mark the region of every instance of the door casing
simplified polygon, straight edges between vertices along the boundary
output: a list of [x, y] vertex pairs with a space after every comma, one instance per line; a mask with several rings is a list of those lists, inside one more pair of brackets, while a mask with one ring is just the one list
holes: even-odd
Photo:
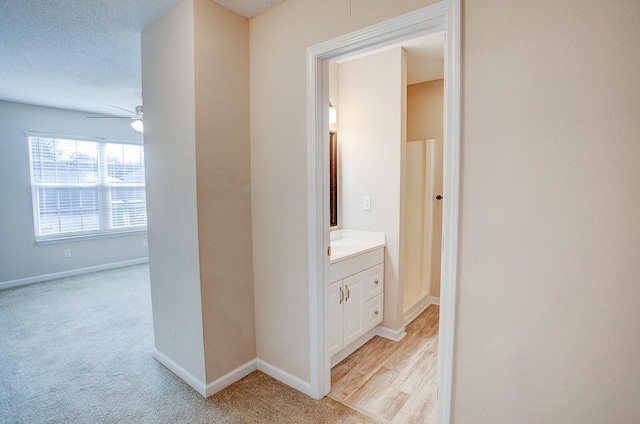
[[443, 201], [443, 234], [441, 268], [440, 316], [438, 348], [438, 424], [450, 423], [451, 407], [457, 274], [460, 161], [461, 67], [461, 29], [460, 0], [445, 0], [435, 4], [314, 46], [307, 49], [307, 129], [308, 215], [310, 370], [311, 395], [318, 399], [329, 393], [331, 384], [329, 345], [325, 337], [325, 297], [329, 282], [329, 260], [328, 256], [330, 215], [329, 202], [329, 62], [439, 31], [446, 30], [445, 53], [445, 97], [443, 186], [445, 195]]

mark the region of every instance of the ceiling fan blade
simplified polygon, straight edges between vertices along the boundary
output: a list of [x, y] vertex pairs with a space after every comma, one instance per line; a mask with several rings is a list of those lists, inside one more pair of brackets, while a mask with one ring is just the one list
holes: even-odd
[[126, 111], [136, 116], [137, 112], [133, 111], [117, 106], [109, 104], [109, 106], [125, 111]]
[[100, 119], [136, 119], [132, 117], [113, 116], [88, 116], [85, 118]]

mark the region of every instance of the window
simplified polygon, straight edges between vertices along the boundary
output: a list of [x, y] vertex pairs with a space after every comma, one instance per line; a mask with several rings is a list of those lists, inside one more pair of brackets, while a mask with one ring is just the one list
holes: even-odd
[[147, 225], [143, 146], [136, 144], [29, 136], [29, 145], [36, 242], [146, 230]]

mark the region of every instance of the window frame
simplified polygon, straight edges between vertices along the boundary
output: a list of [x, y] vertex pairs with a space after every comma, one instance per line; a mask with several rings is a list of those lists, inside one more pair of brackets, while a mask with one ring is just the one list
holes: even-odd
[[[111, 223], [109, 228], [105, 228], [105, 215], [110, 218], [113, 213], [113, 202], [106, 202], [102, 196], [107, 192], [111, 192], [112, 188], [143, 188], [145, 193], [145, 222], [146, 220], [146, 170], [144, 160], [144, 145], [142, 141], [120, 140], [83, 136], [43, 133], [26, 131], [27, 143], [34, 232], [35, 241], [37, 245], [42, 245], [65, 242], [142, 234], [147, 233], [147, 224], [133, 225], [122, 227], [113, 227]], [[57, 140], [67, 140], [79, 142], [90, 142], [97, 143], [97, 181], [93, 183], [80, 183], [36, 182], [34, 177], [33, 138]], [[41, 233], [42, 224], [40, 215], [41, 205], [38, 193], [41, 188], [86, 188], [95, 189], [96, 195], [98, 222], [98, 229], [60, 232], [45, 234]], [[143, 157], [142, 166], [145, 177], [144, 182], [109, 183], [106, 179], [108, 175], [108, 166], [106, 158], [106, 152], [104, 148], [107, 144], [132, 145], [141, 147]]]

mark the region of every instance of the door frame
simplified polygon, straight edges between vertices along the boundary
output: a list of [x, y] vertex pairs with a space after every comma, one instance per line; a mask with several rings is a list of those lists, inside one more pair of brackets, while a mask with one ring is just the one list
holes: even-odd
[[440, 315], [438, 350], [438, 423], [450, 423], [451, 409], [457, 273], [460, 166], [460, 122], [461, 108], [460, 85], [461, 29], [460, 0], [445, 0], [438, 3], [325, 42], [307, 49], [307, 125], [308, 215], [309, 303], [310, 395], [318, 399], [329, 393], [331, 380], [329, 346], [325, 339], [324, 311], [329, 272], [327, 249], [330, 243], [329, 228], [329, 88], [329, 61], [365, 52], [442, 30], [446, 30], [445, 53], [444, 151], [443, 182], [445, 195], [443, 201], [443, 232], [441, 274]]

